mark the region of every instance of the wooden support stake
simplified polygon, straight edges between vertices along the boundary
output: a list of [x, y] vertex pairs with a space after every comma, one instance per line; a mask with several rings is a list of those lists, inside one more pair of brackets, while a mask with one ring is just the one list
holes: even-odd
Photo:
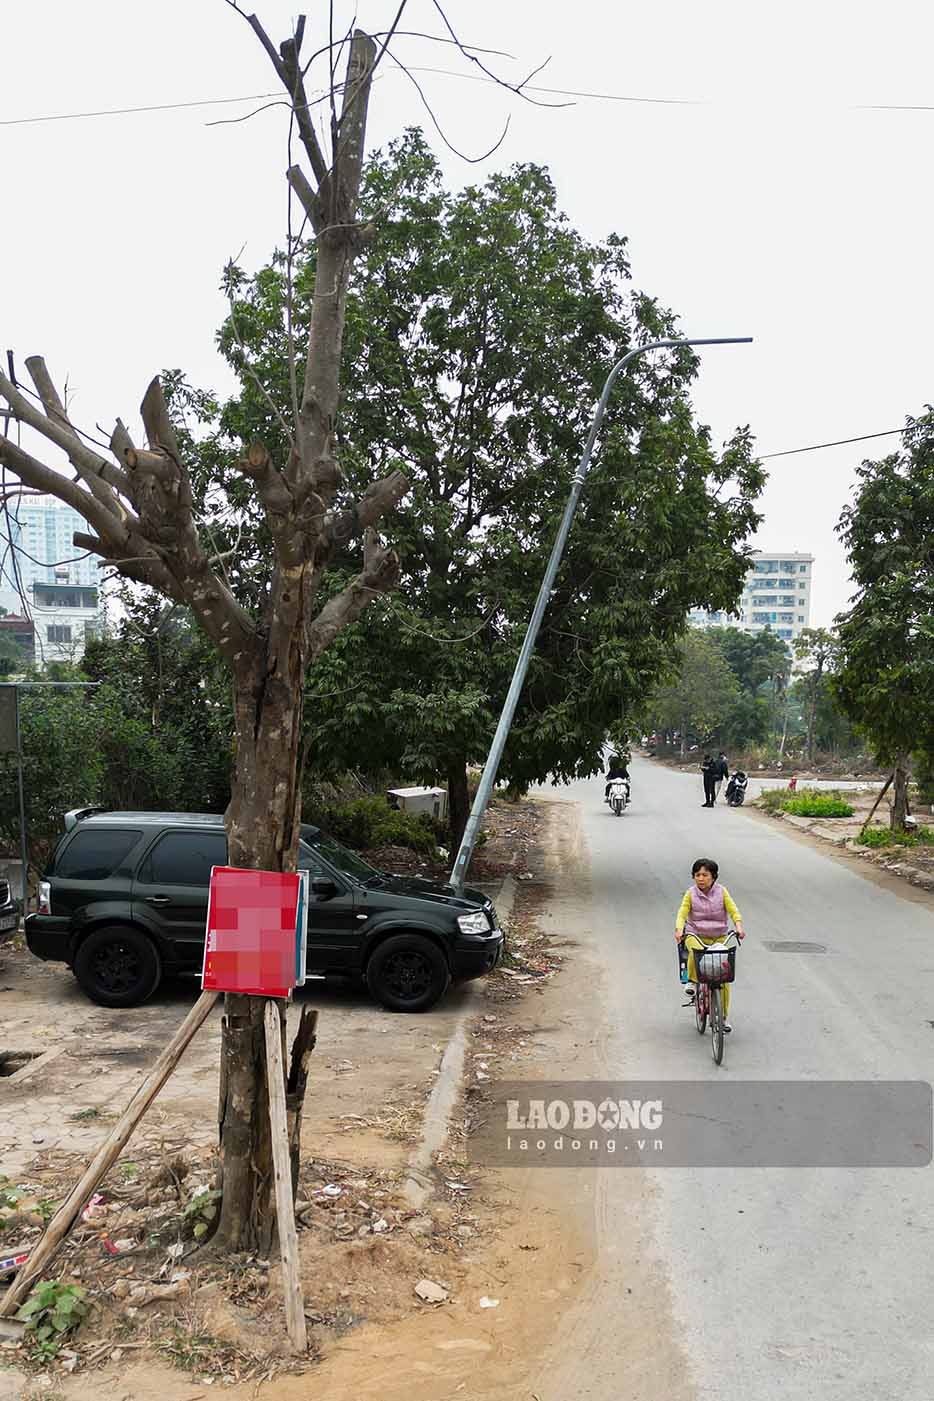
[[860, 830], [860, 837], [864, 834], [881, 802], [893, 781], [895, 777], [894, 770], [887, 780], [868, 815]]
[[292, 1046], [289, 1073], [286, 1089], [286, 1104], [289, 1141], [293, 1201], [297, 1195], [299, 1179], [302, 1117], [311, 1055], [315, 1047], [318, 1018], [318, 1012], [305, 1005], [302, 1009], [298, 1030]]
[[268, 999], [266, 1003], [264, 1016], [268, 1089], [276, 1205], [283, 1279], [287, 1331], [293, 1352], [303, 1355], [307, 1350], [307, 1335], [299, 1268], [298, 1241], [294, 1214], [288, 1129], [286, 1111], [285, 1079], [280, 1018], [275, 1001]]
[[73, 1226], [86, 1202], [119, 1156], [136, 1127], [176, 1067], [184, 1051], [215, 1005], [218, 995], [214, 990], [202, 993], [146, 1077], [139, 1086], [121, 1118], [108, 1135], [68, 1198], [50, 1220], [42, 1237], [0, 1303], [0, 1318], [10, 1315], [23, 1301]]

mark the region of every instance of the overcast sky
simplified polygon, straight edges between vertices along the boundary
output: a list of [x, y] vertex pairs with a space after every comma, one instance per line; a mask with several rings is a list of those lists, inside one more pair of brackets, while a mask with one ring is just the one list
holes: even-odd
[[[571, 221], [593, 239], [615, 231], [629, 236], [634, 282], [676, 311], [686, 336], [754, 335], [755, 345], [705, 351], [694, 402], [718, 440], [748, 422], [763, 454], [900, 426], [931, 398], [931, 326], [934, 322], [928, 192], [934, 131], [934, 9], [911, 0], [826, 0], [767, 5], [736, 1], [447, 0], [447, 12], [464, 39], [517, 56], [489, 61], [514, 79], [550, 56], [539, 84], [659, 102], [578, 99], [560, 111], [531, 106], [464, 76], [469, 67], [455, 51], [412, 38], [399, 43], [454, 145], [474, 155], [493, 144], [508, 113], [512, 121], [504, 144], [486, 164], [466, 166], [430, 134], [452, 184], [463, 184], [519, 159], [549, 165]], [[132, 418], [149, 378], [162, 367], [180, 366], [194, 383], [226, 391], [231, 383], [212, 342], [225, 308], [217, 285], [222, 264], [244, 246], [243, 263], [257, 267], [284, 237], [286, 119], [280, 107], [233, 126], [207, 123], [252, 111], [255, 103], [23, 124], [21, 118], [274, 93], [272, 70], [246, 23], [220, 0], [54, 0], [15, 6], [7, 1], [2, 15], [0, 349], [44, 354], [57, 378], [67, 374], [82, 427]], [[850, 585], [834, 527], [862, 457], [892, 450], [893, 438], [775, 460], [763, 502], [762, 548], [810, 551], [816, 556], [812, 622], [826, 625], [846, 602]], [[370, 149], [426, 116], [409, 80], [385, 64], [371, 101]], [[290, 31], [296, 11], [280, 0], [254, 0], [276, 42]], [[385, 27], [399, 0], [358, 0], [359, 22], [373, 31]], [[409, 0], [405, 27], [443, 33], [431, 0]], [[320, 0], [309, 8], [310, 45], [326, 43]], [[872, 104], [929, 105], [933, 110], [867, 110]]]

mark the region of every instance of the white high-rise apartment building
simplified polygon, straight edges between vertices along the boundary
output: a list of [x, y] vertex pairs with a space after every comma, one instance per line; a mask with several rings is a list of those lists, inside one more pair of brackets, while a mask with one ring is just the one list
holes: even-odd
[[752, 554], [751, 566], [744, 585], [738, 614], [729, 614], [696, 609], [689, 616], [689, 622], [696, 626], [733, 626], [754, 634], [768, 629], [790, 644], [810, 622], [811, 585], [814, 557], [809, 554], [790, 552], [767, 553], [757, 551]]
[[53, 496], [23, 493], [9, 496], [6, 510], [0, 517], [0, 604], [12, 615], [26, 616], [34, 623], [36, 663], [61, 660], [76, 661], [82, 655], [86, 639], [99, 630], [103, 619], [99, 585], [100, 559], [94, 555], [81, 559], [82, 552], [73, 545], [73, 533], [88, 530], [87, 524], [77, 512]]

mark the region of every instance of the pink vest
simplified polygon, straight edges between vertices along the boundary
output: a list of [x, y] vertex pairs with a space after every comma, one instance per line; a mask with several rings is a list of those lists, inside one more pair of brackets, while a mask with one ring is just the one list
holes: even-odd
[[705, 895], [694, 883], [690, 889], [691, 899], [691, 909], [686, 922], [686, 930], [703, 939], [712, 940], [720, 938], [725, 935], [728, 929], [728, 921], [725, 906], [723, 890], [719, 882], [715, 883]]

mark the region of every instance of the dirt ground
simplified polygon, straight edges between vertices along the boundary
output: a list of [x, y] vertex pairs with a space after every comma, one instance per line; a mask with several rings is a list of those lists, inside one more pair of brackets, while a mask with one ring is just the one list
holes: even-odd
[[[94, 1308], [79, 1332], [44, 1367], [0, 1339], [0, 1401], [108, 1396], [192, 1401], [217, 1383], [238, 1396], [273, 1395], [386, 1396], [384, 1362], [368, 1381], [364, 1370], [390, 1346], [417, 1346], [423, 1355], [463, 1369], [505, 1315], [478, 1302], [502, 1292], [503, 1271], [534, 1253], [560, 1292], [574, 1283], [554, 1264], [568, 1243], [551, 1231], [523, 1225], [496, 1184], [469, 1169], [461, 1130], [467, 1110], [460, 1110], [452, 1137], [435, 1159], [433, 1194], [415, 1211], [404, 1198], [405, 1169], [419, 1141], [422, 1115], [448, 1041], [459, 1026], [467, 1026], [466, 1093], [506, 1063], [533, 1059], [560, 954], [551, 954], [541, 931], [555, 837], [550, 804], [506, 806], [497, 817], [498, 837], [485, 852], [488, 875], [498, 867], [517, 874], [508, 956], [495, 977], [453, 990], [440, 1007], [422, 1017], [400, 1018], [375, 1006], [356, 987], [313, 983], [297, 995], [321, 1010], [306, 1107], [298, 1217], [312, 1371], [289, 1391], [296, 1366], [285, 1350], [278, 1264], [249, 1258], [214, 1267], [196, 1252], [195, 1229], [211, 1209], [209, 1196], [215, 1143], [220, 1012], [203, 1028], [50, 1273], [85, 1289]], [[37, 963], [22, 949], [4, 950], [0, 964], [0, 1048], [33, 1055], [0, 1081], [0, 1256], [31, 1245], [197, 995], [192, 982], [169, 985], [146, 1007], [116, 1013], [87, 1003], [67, 969]], [[453, 1320], [463, 1308], [484, 1325], [475, 1336], [450, 1338]], [[447, 1293], [443, 1306], [421, 1301], [414, 1287], [425, 1278]], [[508, 1239], [513, 1229], [523, 1235], [522, 1252]]]

